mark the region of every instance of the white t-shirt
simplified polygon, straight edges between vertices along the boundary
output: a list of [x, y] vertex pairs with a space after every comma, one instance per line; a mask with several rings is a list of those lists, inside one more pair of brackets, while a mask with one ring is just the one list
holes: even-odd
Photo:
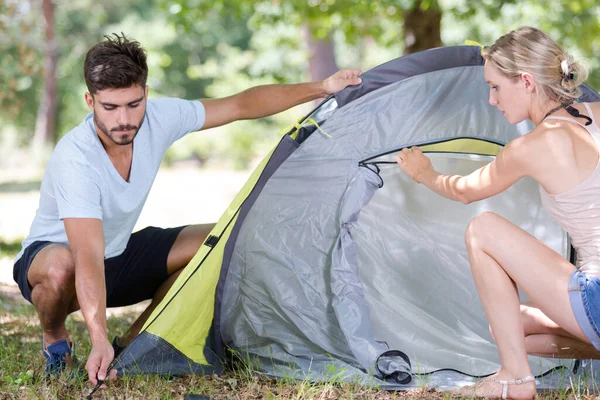
[[68, 245], [63, 218], [94, 218], [102, 220], [105, 244], [105, 258], [117, 256], [124, 251], [153, 183], [166, 150], [176, 141], [188, 133], [199, 130], [205, 122], [205, 111], [201, 102], [170, 98], [148, 99], [144, 121], [133, 142], [133, 155], [129, 183], [121, 177], [111, 162], [98, 137], [92, 114], [87, 115], [83, 122], [65, 135], [56, 146], [47, 166], [41, 185], [39, 206], [27, 238], [23, 242], [21, 251], [17, 256], [17, 261], [27, 246], [36, 241], [49, 241]]

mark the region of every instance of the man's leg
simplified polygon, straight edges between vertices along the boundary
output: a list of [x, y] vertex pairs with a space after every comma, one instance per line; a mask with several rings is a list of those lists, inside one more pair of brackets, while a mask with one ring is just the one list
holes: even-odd
[[179, 234], [168, 254], [167, 261], [167, 271], [169, 276], [167, 280], [163, 282], [154, 295], [151, 303], [130, 327], [126, 334], [118, 338], [116, 343], [120, 346], [126, 346], [135, 338], [155, 308], [160, 303], [183, 269], [192, 259], [214, 226], [214, 224], [187, 225]]
[[44, 344], [47, 346], [64, 339], [69, 340], [69, 335], [65, 327], [66, 316], [79, 308], [76, 297], [75, 284], [75, 265], [69, 248], [65, 245], [52, 243], [40, 250], [31, 263], [28, 273], [28, 280], [31, 287], [31, 299], [37, 311], [43, 331]]

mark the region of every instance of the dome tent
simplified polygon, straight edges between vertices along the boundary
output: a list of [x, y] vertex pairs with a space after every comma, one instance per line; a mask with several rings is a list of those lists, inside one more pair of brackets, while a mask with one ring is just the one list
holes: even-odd
[[[227, 348], [252, 361], [253, 367], [276, 377], [323, 380], [335, 377], [393, 389], [422, 386], [424, 375], [430, 385], [442, 388], [458, 386], [499, 369], [499, 359], [471, 275], [463, 237], [468, 221], [485, 210], [501, 214], [568, 258], [570, 247], [567, 235], [542, 209], [535, 181], [525, 178], [499, 195], [466, 206], [441, 197], [407, 178], [394, 162], [395, 154], [404, 147], [420, 145], [439, 172], [466, 174], [491, 161], [506, 143], [532, 129], [530, 122], [511, 125], [487, 101], [489, 89], [483, 77], [483, 62], [479, 47], [461, 46], [434, 49], [401, 57], [364, 73], [362, 85], [349, 87], [322, 103], [310, 116], [311, 125], [292, 128], [255, 171], [141, 331], [116, 362], [121, 374], [160, 374], [221, 373]], [[558, 387], [588, 371], [577, 362], [530, 357], [533, 372], [539, 376], [538, 387]], [[600, 96], [585, 85], [582, 101], [597, 101]]]

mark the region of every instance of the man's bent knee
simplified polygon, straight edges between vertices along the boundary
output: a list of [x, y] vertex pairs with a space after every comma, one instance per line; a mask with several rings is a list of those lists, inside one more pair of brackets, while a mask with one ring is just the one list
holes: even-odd
[[60, 244], [53, 244], [42, 249], [34, 259], [28, 273], [28, 279], [31, 286], [33, 288], [40, 284], [44, 284], [49, 286], [58, 290], [68, 290], [72, 285], [74, 288], [75, 274], [75, 264], [70, 250], [67, 246]]
[[66, 312], [70, 313], [80, 308], [76, 299], [75, 280], [75, 264], [70, 250], [67, 246], [60, 244], [51, 244], [41, 250], [36, 256], [31, 264], [28, 275], [29, 283], [31, 287], [31, 302], [38, 308], [44, 304], [63, 304]]

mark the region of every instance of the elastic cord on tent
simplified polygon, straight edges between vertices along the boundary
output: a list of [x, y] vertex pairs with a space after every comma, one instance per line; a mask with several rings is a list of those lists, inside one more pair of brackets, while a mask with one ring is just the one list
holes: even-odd
[[[375, 161], [379, 158], [383, 156], [401, 151], [404, 148], [409, 148], [413, 146], [417, 146], [422, 147], [451, 142], [460, 139], [465, 139], [493, 144], [504, 147], [505, 144], [497, 141], [487, 139], [472, 137], [458, 137], [454, 138], [450, 138], [425, 142], [415, 142], [406, 144], [402, 147], [398, 147], [370, 156], [369, 157], [359, 161], [359, 164], [384, 164], [388, 163], [393, 164], [397, 162], [379, 161]], [[481, 153], [469, 151], [468, 154], [487, 156], [491, 155], [495, 156], [498, 154], [490, 153]], [[460, 154], [466, 152], [462, 151], [458, 152], [452, 151], [441, 151], [439, 150], [435, 152], [438, 152]]]
[[[384, 185], [384, 181], [380, 174], [380, 167], [376, 164], [378, 163], [364, 163], [360, 162], [358, 167], [362, 167], [367, 169], [376, 174], [380, 181], [380, 184], [377, 186], [381, 189]], [[375, 169], [374, 171], [372, 167], [376, 168]]]
[[303, 118], [298, 119], [295, 123], [288, 126], [283, 129], [279, 132], [279, 136], [282, 136], [287, 133], [291, 131], [290, 135], [298, 131], [303, 127], [307, 125], [306, 122], [316, 126], [317, 130], [319, 130], [324, 136], [328, 138], [332, 138], [332, 136], [326, 132], [321, 127], [314, 119], [310, 117], [305, 117], [307, 118], [301, 117]]
[[304, 120], [307, 121], [308, 121], [315, 125], [316, 127], [324, 136], [328, 138], [332, 138], [332, 136], [323, 130], [320, 126], [313, 118], [309, 117], [308, 117]]
[[[495, 372], [487, 374], [481, 375], [475, 375], [469, 374], [459, 370], [451, 368], [442, 368], [433, 371], [421, 373], [414, 373], [414, 375], [419, 376], [425, 376], [434, 375], [435, 373], [447, 371], [454, 372], [477, 379], [481, 379], [485, 378], [494, 374]], [[542, 378], [554, 372], [562, 370], [570, 370], [567, 366], [561, 365], [563, 366], [557, 366], [550, 369], [540, 374], [533, 376], [537, 379]], [[580, 360], [576, 360], [575, 365], [578, 368]], [[574, 367], [573, 374], [577, 374], [577, 371]]]

